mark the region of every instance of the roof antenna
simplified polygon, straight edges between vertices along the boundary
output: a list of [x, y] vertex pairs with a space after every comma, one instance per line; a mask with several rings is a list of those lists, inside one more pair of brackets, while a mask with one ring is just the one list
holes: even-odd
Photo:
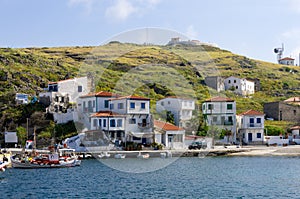
[[277, 60], [279, 64], [280, 59], [281, 60], [284, 49], [284, 45], [282, 42], [282, 47], [280, 48], [276, 48], [274, 49], [274, 53], [278, 54], [277, 55]]

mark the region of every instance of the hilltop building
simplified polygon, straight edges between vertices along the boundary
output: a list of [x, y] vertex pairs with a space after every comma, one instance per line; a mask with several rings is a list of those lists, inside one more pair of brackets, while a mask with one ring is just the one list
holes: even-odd
[[250, 81], [245, 78], [242, 78], [242, 79], [232, 76], [229, 77], [224, 80], [225, 88], [225, 90], [231, 90], [236, 93], [240, 95], [245, 96], [254, 94], [255, 90], [255, 85], [253, 81]]
[[288, 57], [284, 57], [286, 58], [279, 59], [278, 62], [279, 64], [286, 65], [290, 65], [294, 66], [294, 61], [295, 59]]
[[219, 92], [225, 90], [224, 78], [219, 76], [208, 76], [206, 77], [205, 78], [205, 83], [207, 86], [212, 88]]

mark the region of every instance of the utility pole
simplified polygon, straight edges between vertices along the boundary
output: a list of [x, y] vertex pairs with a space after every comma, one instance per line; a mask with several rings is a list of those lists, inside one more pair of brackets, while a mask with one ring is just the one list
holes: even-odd
[[29, 118], [25, 118], [27, 119], [27, 139], [28, 141], [29, 133]]

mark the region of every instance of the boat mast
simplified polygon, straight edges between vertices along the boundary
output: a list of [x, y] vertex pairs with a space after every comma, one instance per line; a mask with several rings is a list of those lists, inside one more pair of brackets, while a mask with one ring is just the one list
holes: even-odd
[[32, 151], [35, 156], [36, 154], [36, 126], [34, 126], [34, 136], [33, 149]]

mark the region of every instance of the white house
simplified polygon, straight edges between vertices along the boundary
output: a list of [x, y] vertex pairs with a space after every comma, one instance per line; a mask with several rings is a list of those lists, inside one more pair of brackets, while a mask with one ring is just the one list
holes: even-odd
[[225, 86], [225, 90], [231, 90], [238, 94], [245, 96], [254, 94], [255, 90], [255, 83], [244, 78], [241, 79], [236, 77], [231, 76], [231, 77], [226, 78], [224, 81]]
[[182, 128], [178, 127], [174, 125], [163, 121], [156, 120], [154, 121], [155, 141], [156, 143], [160, 143], [164, 145], [166, 148], [175, 149], [181, 149], [185, 147], [185, 130]]
[[48, 86], [45, 90], [46, 92], [39, 93], [39, 98], [40, 102], [48, 106], [48, 112], [53, 113], [54, 119], [57, 123], [65, 123], [72, 120], [77, 120], [77, 117], [74, 118], [75, 114], [74, 113], [75, 108], [78, 97], [85, 95], [89, 93], [92, 87], [91, 82], [93, 81], [87, 77], [80, 77], [78, 78], [69, 79], [56, 82], [49, 82]]
[[29, 103], [28, 94], [20, 93], [16, 93], [16, 97], [15, 98], [16, 104], [28, 104]]
[[278, 62], [279, 64], [286, 65], [292, 65], [293, 66], [294, 65], [294, 61], [295, 59], [288, 57], [284, 57], [286, 58], [279, 59]]
[[238, 132], [244, 143], [250, 144], [248, 143], [263, 144], [264, 142], [264, 118], [265, 114], [258, 111], [253, 110], [249, 110], [245, 112], [238, 115], [237, 116]]
[[221, 129], [228, 130], [232, 132], [231, 140], [230, 141], [234, 142], [236, 139], [236, 102], [233, 100], [229, 98], [221, 97], [215, 97], [205, 101], [202, 105], [202, 110], [204, 118], [208, 126], [213, 126], [219, 129]]
[[109, 99], [109, 111], [102, 110], [96, 113], [91, 116], [91, 129], [101, 129], [107, 133], [110, 137], [110, 139], [119, 139], [123, 141], [132, 141], [138, 143], [144, 143], [142, 144], [152, 143], [154, 135], [153, 132], [153, 124], [152, 117], [150, 113], [150, 99], [138, 96], [127, 96], [123, 97], [113, 98]]
[[109, 107], [110, 100], [111, 98], [115, 98], [119, 96], [118, 95], [110, 92], [104, 91], [94, 93], [90, 93], [86, 95], [80, 96], [77, 101], [77, 107], [79, 122], [83, 124], [86, 128], [90, 129], [91, 121], [90, 122], [90, 117], [91, 115], [100, 111], [110, 111], [110, 105]]
[[179, 126], [184, 128], [188, 126], [188, 122], [192, 119], [192, 114], [195, 109], [195, 101], [191, 99], [187, 99], [174, 97], [167, 97], [165, 98], [160, 100], [156, 102], [156, 110], [158, 113], [164, 111], [169, 111], [174, 115], [174, 119], [175, 125]]

